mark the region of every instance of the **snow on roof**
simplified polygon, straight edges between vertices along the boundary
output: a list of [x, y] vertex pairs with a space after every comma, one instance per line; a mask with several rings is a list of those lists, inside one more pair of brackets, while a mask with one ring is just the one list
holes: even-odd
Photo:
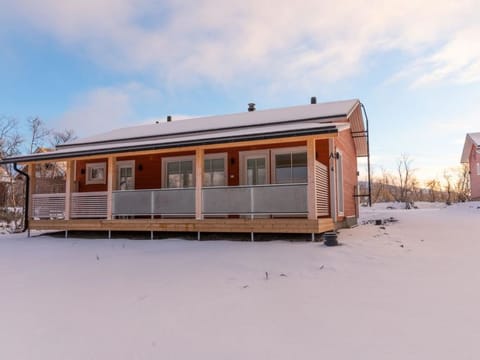
[[477, 133], [467, 133], [466, 136], [462, 153], [461, 159], [461, 163], [467, 163], [469, 162], [469, 158], [472, 146], [475, 146], [480, 153], [480, 132], [475, 132]]
[[[198, 118], [118, 129], [102, 134], [78, 140], [58, 146], [56, 151], [51, 152], [17, 156], [4, 160], [0, 162], [22, 162], [55, 159], [63, 159], [81, 156], [117, 153], [133, 151], [148, 150], [223, 143], [227, 142], [329, 133], [336, 133], [351, 127], [353, 132], [360, 133], [365, 130], [362, 117], [359, 109], [360, 101], [355, 99], [327, 103], [315, 104], [218, 116]], [[364, 137], [354, 137], [357, 156], [366, 156], [366, 141]]]
[[235, 128], [239, 128], [281, 123], [286, 122], [325, 119], [325, 120], [344, 117], [345, 119], [354, 109], [359, 103], [358, 99], [306, 105], [248, 112], [216, 116], [203, 117], [167, 122], [129, 127], [117, 129], [101, 134], [86, 138], [76, 140], [67, 144], [59, 146], [59, 148], [69, 146], [93, 143], [119, 141], [127, 139], [134, 139], [162, 137], [181, 134], [194, 133]]

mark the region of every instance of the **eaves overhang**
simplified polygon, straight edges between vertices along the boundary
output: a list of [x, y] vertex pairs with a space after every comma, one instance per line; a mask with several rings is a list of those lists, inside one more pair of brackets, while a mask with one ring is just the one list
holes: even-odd
[[324, 126], [303, 129], [291, 130], [283, 130], [270, 132], [239, 135], [233, 135], [221, 137], [182, 140], [178, 138], [174, 138], [169, 141], [162, 139], [162, 142], [152, 142], [120, 143], [111, 144], [107, 147], [101, 147], [101, 144], [92, 147], [93, 143], [88, 146], [80, 146], [73, 148], [62, 148], [56, 151], [38, 154], [21, 155], [0, 160], [0, 164], [23, 163], [41, 161], [70, 159], [78, 157], [83, 157], [99, 155], [117, 154], [120, 153], [167, 149], [176, 149], [184, 147], [232, 143], [256, 140], [264, 140], [314, 135], [331, 134], [337, 134], [339, 130], [339, 126], [335, 124], [321, 124]]

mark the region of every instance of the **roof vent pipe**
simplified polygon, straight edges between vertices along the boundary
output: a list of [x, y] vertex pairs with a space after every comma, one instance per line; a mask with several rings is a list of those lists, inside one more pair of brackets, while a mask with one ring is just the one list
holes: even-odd
[[173, 116], [169, 115], [167, 117], [167, 122], [171, 122], [172, 121], [172, 117]]
[[311, 96], [310, 103], [313, 104], [317, 104], [317, 99], [314, 95], [312, 98]]
[[249, 103], [248, 106], [248, 111], [251, 112], [255, 111], [256, 110], [255, 107], [255, 103]]

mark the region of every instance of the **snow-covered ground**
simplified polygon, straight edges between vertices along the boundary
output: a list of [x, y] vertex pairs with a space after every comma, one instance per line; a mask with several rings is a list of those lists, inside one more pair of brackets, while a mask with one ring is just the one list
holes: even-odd
[[161, 240], [84, 239], [41, 237], [26, 238], [24, 234], [0, 235], [0, 359], [116, 359], [383, 359], [480, 359], [480, 203], [467, 203], [445, 207], [420, 206], [415, 210], [386, 209], [385, 203], [362, 211], [362, 220], [394, 217], [400, 221], [382, 227], [369, 224], [342, 231], [339, 236], [342, 246], [326, 247], [321, 243], [279, 241], [261, 242]]

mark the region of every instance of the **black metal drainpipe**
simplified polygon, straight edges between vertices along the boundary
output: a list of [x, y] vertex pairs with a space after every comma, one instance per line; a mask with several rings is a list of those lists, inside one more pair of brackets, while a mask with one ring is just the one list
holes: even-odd
[[24, 221], [24, 225], [22, 231], [23, 232], [24, 232], [28, 229], [29, 213], [29, 189], [30, 179], [29, 175], [21, 170], [17, 167], [16, 161], [13, 165], [14, 169], [19, 173], [25, 177], [26, 181], [25, 188], [26, 186], [25, 195], [25, 200]]
[[370, 160], [370, 156], [369, 135], [369, 127], [368, 116], [364, 105], [361, 102], [361, 107], [365, 116], [366, 124], [367, 145], [367, 152], [368, 182], [368, 197], [369, 207], [373, 206], [372, 205], [371, 192], [371, 177]]

